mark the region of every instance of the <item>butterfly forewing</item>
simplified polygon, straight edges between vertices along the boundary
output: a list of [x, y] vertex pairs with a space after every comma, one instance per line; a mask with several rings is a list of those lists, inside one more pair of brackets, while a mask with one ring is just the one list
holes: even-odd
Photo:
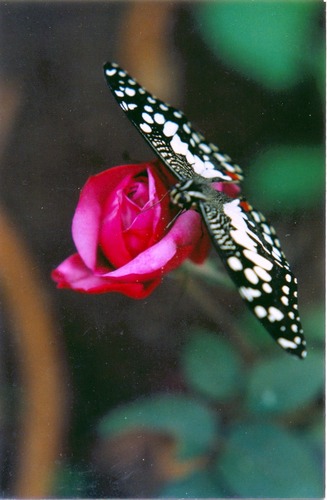
[[255, 210], [243, 199], [234, 199], [226, 202], [221, 210], [212, 203], [201, 203], [200, 208], [215, 247], [232, 279], [238, 288], [241, 295], [255, 315], [282, 348], [301, 357], [305, 357], [305, 342], [298, 312], [297, 299], [297, 284], [281, 249], [274, 228], [270, 226], [261, 213]]
[[227, 182], [237, 182], [242, 178], [240, 167], [232, 162], [229, 157], [220, 151], [218, 147], [205, 141], [204, 137], [198, 132], [193, 127], [182, 112], [168, 105], [148, 92], [123, 70], [114, 63], [107, 63], [104, 68], [107, 83], [117, 101], [129, 118], [160, 158], [180, 180], [191, 178], [196, 174], [208, 179]]

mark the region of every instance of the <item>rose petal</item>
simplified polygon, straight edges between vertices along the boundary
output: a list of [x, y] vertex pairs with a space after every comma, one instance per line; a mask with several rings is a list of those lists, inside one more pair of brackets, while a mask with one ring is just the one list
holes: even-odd
[[126, 211], [126, 206], [124, 190], [133, 182], [133, 176], [130, 174], [125, 177], [113, 191], [111, 191], [107, 199], [103, 205], [99, 231], [98, 242], [108, 262], [111, 263], [114, 268], [118, 268], [128, 262], [133, 258], [126, 243], [123, 218]]
[[136, 282], [133, 278], [129, 281], [122, 281], [116, 278], [112, 278], [97, 276], [87, 268], [78, 254], [74, 254], [57, 267], [51, 274], [52, 279], [57, 283], [57, 288], [66, 288], [81, 292], [94, 293], [117, 292], [136, 299], [141, 299], [146, 297], [151, 294], [154, 289], [161, 283], [161, 276], [148, 281]]
[[[107, 276], [116, 277], [130, 276], [130, 275], [150, 278], [159, 271], [165, 273], [175, 268], [192, 253], [195, 245], [200, 243], [203, 235], [202, 231], [200, 215], [193, 210], [189, 210], [179, 216], [175, 223], [167, 235], [157, 243], [140, 254], [126, 265], [107, 274]], [[206, 242], [204, 251], [202, 248], [202, 254], [208, 247]]]
[[211, 185], [216, 191], [223, 192], [228, 196], [232, 198], [234, 198], [238, 196], [241, 190], [240, 186], [239, 185], [234, 183], [220, 182], [213, 182]]
[[99, 229], [101, 218], [102, 207], [108, 195], [108, 184], [110, 187], [110, 191], [114, 190], [121, 180], [130, 175], [132, 170], [134, 176], [144, 170], [148, 164], [140, 164], [136, 165], [127, 165], [114, 167], [89, 178], [81, 192], [80, 197], [73, 220], [72, 229], [73, 239], [78, 252], [85, 263], [90, 269], [96, 269], [98, 240]]
[[[130, 174], [119, 183], [110, 193], [102, 208], [102, 220], [99, 232], [99, 242], [105, 256], [116, 269], [122, 267], [139, 254], [158, 241], [163, 235], [166, 227], [176, 211], [170, 208], [170, 202], [167, 185], [161, 180], [155, 167], [148, 166], [143, 176], [139, 176]], [[140, 198], [138, 193], [142, 191], [143, 206], [139, 206]], [[137, 205], [134, 201], [133, 190], [135, 191]], [[128, 190], [132, 188], [128, 197]], [[147, 192], [143, 191], [146, 186]]]

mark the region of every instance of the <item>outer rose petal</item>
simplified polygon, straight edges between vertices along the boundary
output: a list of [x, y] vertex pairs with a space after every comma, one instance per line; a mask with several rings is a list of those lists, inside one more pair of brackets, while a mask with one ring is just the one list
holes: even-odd
[[193, 210], [189, 210], [180, 215], [167, 235], [156, 244], [141, 253], [131, 261], [124, 266], [109, 273], [105, 276], [115, 277], [140, 276], [140, 279], [152, 278], [158, 274], [166, 273], [179, 266], [193, 251], [195, 245], [200, 245], [198, 253], [202, 255], [203, 259], [207, 256], [208, 245], [206, 240], [208, 236], [203, 234], [200, 215]]
[[87, 268], [78, 254], [74, 254], [68, 258], [53, 271], [51, 275], [52, 279], [57, 282], [57, 288], [66, 288], [81, 292], [92, 293], [118, 292], [130, 297], [140, 299], [147, 297], [161, 282], [161, 276], [153, 280], [139, 282], [133, 281], [127, 282], [123, 282], [117, 279], [104, 278], [96, 275]]

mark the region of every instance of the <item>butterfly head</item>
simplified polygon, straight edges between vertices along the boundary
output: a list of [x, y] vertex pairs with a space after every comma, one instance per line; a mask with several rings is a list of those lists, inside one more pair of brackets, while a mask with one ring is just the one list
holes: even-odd
[[173, 204], [181, 208], [186, 210], [191, 209], [196, 209], [198, 205], [199, 201], [206, 201], [207, 199], [206, 194], [202, 192], [201, 187], [197, 185], [194, 179], [189, 179], [185, 181], [178, 183], [171, 189], [170, 194], [171, 200]]

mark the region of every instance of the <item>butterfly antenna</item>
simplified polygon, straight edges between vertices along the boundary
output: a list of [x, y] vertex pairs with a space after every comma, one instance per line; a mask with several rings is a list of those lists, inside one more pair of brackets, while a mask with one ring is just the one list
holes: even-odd
[[[156, 206], [157, 204], [161, 203], [164, 198], [169, 194], [169, 191], [167, 191], [158, 201], [149, 206], [138, 214], [137, 215], [132, 222], [123, 232], [130, 230], [137, 218], [142, 214], [146, 212]], [[175, 221], [176, 217], [174, 217], [173, 221], [171, 221], [167, 227], [169, 227], [170, 224]]]
[[168, 229], [174, 224], [176, 220], [182, 213], [186, 211], [186, 209], [183, 209], [181, 208], [171, 221], [167, 224], [166, 229]]

